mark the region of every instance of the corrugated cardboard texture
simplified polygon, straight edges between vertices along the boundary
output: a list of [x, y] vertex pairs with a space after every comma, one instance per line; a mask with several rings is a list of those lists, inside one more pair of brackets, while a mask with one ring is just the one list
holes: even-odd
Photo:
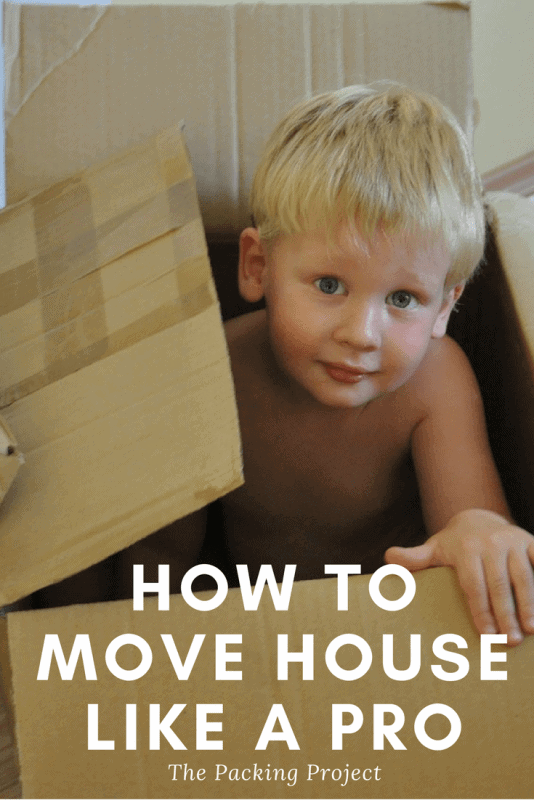
[[[404, 611], [384, 611], [373, 604], [368, 593], [369, 576], [350, 578], [348, 611], [337, 611], [336, 580], [295, 583], [288, 611], [275, 611], [265, 590], [258, 611], [244, 611], [240, 591], [233, 589], [218, 610], [194, 611], [178, 596], [172, 597], [170, 611], [158, 611], [155, 599], [146, 602], [144, 612], [133, 612], [130, 601], [8, 616], [17, 716], [17, 729], [24, 793], [28, 797], [399, 797], [532, 797], [533, 637], [516, 649], [507, 651], [506, 662], [493, 662], [493, 670], [507, 670], [507, 680], [480, 680], [480, 640], [471, 627], [452, 572], [444, 568], [418, 573], [416, 597]], [[61, 681], [54, 658], [48, 681], [36, 681], [45, 633], [57, 633], [67, 658], [77, 633], [89, 634], [98, 679], [87, 681], [80, 661], [72, 680]], [[334, 638], [347, 633], [358, 634], [370, 645], [374, 659], [367, 674], [353, 682], [334, 677], [325, 665], [325, 649]], [[115, 637], [133, 632], [148, 642], [154, 656], [148, 673], [136, 680], [124, 682], [110, 673], [105, 662], [106, 648]], [[448, 749], [437, 751], [425, 748], [414, 734], [414, 718], [424, 707], [436, 703], [446, 704], [459, 714], [462, 726], [459, 740]], [[462, 636], [468, 649], [447, 648], [470, 658], [469, 674], [457, 681], [441, 681], [431, 672], [431, 664], [440, 664], [450, 673], [457, 669], [432, 654], [433, 640], [446, 632]], [[398, 735], [406, 750], [394, 750], [386, 740], [384, 750], [373, 749], [372, 705], [389, 703], [401, 707], [406, 720]], [[314, 634], [314, 679], [302, 680], [302, 663], [289, 664], [289, 680], [277, 679], [276, 648], [278, 632], [289, 634], [289, 651], [303, 650], [302, 634]], [[148, 704], [161, 704], [161, 719], [175, 703], [187, 705], [171, 728], [188, 750], [173, 750], [162, 735], [160, 751], [148, 749]], [[409, 634], [421, 634], [422, 660], [418, 676], [401, 682], [385, 676], [382, 666], [382, 634], [394, 635], [394, 664], [398, 670], [409, 667]], [[331, 750], [331, 707], [333, 703], [351, 703], [362, 709], [364, 720], [360, 732], [345, 735], [343, 751]], [[282, 703], [300, 749], [289, 750], [286, 742], [274, 741], [264, 750], [254, 749], [274, 703]], [[241, 663], [229, 662], [228, 670], [242, 670], [242, 681], [214, 679], [214, 634], [242, 634], [242, 642], [227, 649], [242, 652]], [[195, 704], [223, 704], [223, 713], [209, 719], [222, 722], [222, 732], [208, 733], [208, 739], [223, 739], [223, 750], [196, 750]], [[196, 633], [206, 636], [189, 678], [179, 681], [171, 665], [160, 634], [171, 634], [183, 662]], [[298, 769], [298, 780], [292, 788], [286, 781], [228, 780], [230, 768], [253, 769], [255, 762], [259, 768]], [[307, 781], [309, 763], [325, 768], [380, 769], [380, 780], [336, 782], [328, 775]], [[115, 750], [87, 751], [87, 704], [99, 704], [99, 739], [115, 741]], [[137, 703], [138, 734], [136, 750], [125, 750], [125, 706]], [[175, 782], [168, 765], [177, 763], [206, 770], [204, 781], [183, 780], [181, 769]], [[140, 662], [139, 650], [129, 645], [120, 649], [117, 661], [125, 669], [134, 669]], [[427, 735], [440, 740], [450, 732], [449, 722], [436, 716], [426, 724]], [[361, 657], [355, 648], [345, 646], [338, 653], [338, 663], [347, 670], [357, 667]], [[394, 576], [383, 581], [383, 594], [392, 597], [402, 594]], [[215, 764], [228, 766], [226, 779], [214, 781]], [[52, 768], [61, 753], [61, 769]]]
[[250, 183], [260, 150], [275, 123], [298, 99], [324, 90], [382, 79], [398, 80], [438, 95], [450, 107], [471, 134], [472, 102], [469, 12], [454, 5], [288, 5], [170, 6], [83, 8], [12, 5], [5, 3], [6, 61], [6, 161], [8, 202], [16, 202], [28, 193], [60, 180], [127, 145], [138, 143], [181, 117], [187, 120], [187, 138], [197, 179], [203, 218], [209, 238], [233, 237], [249, 222], [247, 200]]
[[517, 312], [521, 323], [522, 330], [532, 350], [534, 346], [533, 292], [532, 291], [534, 243], [534, 203], [530, 199], [506, 192], [488, 192], [486, 196], [493, 210], [497, 241], [502, 260], [509, 282]]
[[14, 732], [14, 720], [11, 699], [11, 673], [8, 648], [7, 619], [0, 615], [0, 798], [7, 798], [22, 797], [19, 779], [19, 769]]
[[193, 175], [179, 126], [7, 209], [0, 214], [0, 403], [27, 460], [0, 509], [0, 606], [78, 571], [218, 497], [241, 482], [238, 425], [225, 341], [197, 204]]
[[23, 456], [19, 453], [16, 441], [12, 431], [4, 418], [0, 414], [0, 503], [2, 502], [14, 479], [23, 461]]

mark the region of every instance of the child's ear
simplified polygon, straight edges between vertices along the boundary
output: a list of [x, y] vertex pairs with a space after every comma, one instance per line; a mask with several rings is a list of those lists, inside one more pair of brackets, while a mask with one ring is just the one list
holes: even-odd
[[462, 294], [465, 287], [465, 281], [462, 281], [454, 286], [449, 290], [445, 292], [444, 297], [440, 311], [434, 325], [432, 332], [432, 338], [440, 338], [445, 335], [449, 318], [455, 304]]
[[238, 284], [241, 296], [250, 303], [258, 302], [264, 296], [264, 286], [266, 263], [264, 250], [257, 229], [251, 227], [244, 229], [240, 236], [239, 249]]

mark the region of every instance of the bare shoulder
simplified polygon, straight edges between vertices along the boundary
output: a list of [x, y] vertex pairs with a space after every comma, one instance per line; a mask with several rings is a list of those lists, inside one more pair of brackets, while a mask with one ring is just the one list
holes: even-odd
[[265, 311], [261, 310], [241, 315], [226, 322], [224, 326], [226, 338], [229, 348], [239, 348], [253, 337], [257, 336], [265, 327]]
[[419, 392], [419, 421], [412, 433], [411, 448], [427, 530], [431, 534], [441, 530], [455, 514], [467, 509], [487, 509], [508, 517], [509, 513], [487, 435], [483, 403], [476, 378], [467, 358], [459, 346], [450, 338], [434, 341], [422, 363], [413, 388]]
[[264, 379], [265, 365], [265, 351], [268, 340], [266, 317], [264, 309], [239, 316], [225, 323], [225, 331], [234, 380], [239, 391], [241, 381], [247, 383], [255, 376], [259, 380]]
[[410, 392], [414, 394], [423, 411], [428, 412], [438, 407], [447, 407], [451, 409], [459, 403], [474, 399], [479, 397], [478, 384], [469, 360], [459, 345], [448, 336], [438, 339], [433, 339], [419, 368], [410, 383]]

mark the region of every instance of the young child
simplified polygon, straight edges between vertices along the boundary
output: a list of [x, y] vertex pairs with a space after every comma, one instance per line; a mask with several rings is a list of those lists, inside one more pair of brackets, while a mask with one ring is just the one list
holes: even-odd
[[[226, 325], [242, 434], [245, 484], [221, 500], [227, 554], [233, 563], [246, 563], [254, 577], [262, 563], [272, 564], [279, 581], [286, 563], [297, 563], [297, 579], [324, 578], [324, 563], [355, 563], [370, 573], [387, 561], [415, 570], [444, 564], [455, 567], [479, 632], [506, 632], [511, 645], [534, 631], [534, 537], [512, 523], [488, 443], [481, 400], [474, 375], [461, 349], [445, 335], [449, 316], [482, 256], [485, 224], [480, 184], [464, 134], [453, 116], [434, 99], [399, 86], [378, 89], [356, 86], [318, 96], [297, 106], [275, 129], [257, 170], [251, 197], [254, 226], [244, 230], [240, 238], [239, 289], [250, 303], [265, 298], [266, 309], [241, 316]], [[205, 533], [206, 509], [163, 529], [125, 552], [125, 573], [131, 575], [131, 563], [145, 563], [145, 580], [156, 580], [156, 563], [170, 563], [172, 591], [179, 591], [182, 574], [197, 561]]]

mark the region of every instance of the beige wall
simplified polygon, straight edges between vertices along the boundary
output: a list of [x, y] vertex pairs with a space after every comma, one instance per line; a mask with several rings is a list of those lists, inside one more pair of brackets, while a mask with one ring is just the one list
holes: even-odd
[[473, 0], [472, 11], [475, 94], [479, 102], [481, 118], [475, 138], [475, 152], [478, 166], [482, 173], [534, 150], [534, 0]]

